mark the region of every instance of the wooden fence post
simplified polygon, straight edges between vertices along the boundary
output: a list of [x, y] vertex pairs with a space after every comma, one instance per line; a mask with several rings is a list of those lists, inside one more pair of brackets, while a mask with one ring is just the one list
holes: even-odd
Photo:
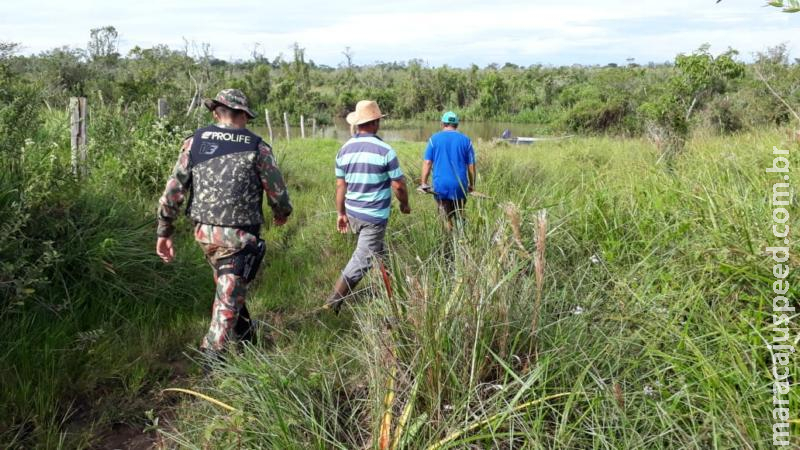
[[85, 97], [71, 97], [69, 102], [70, 120], [71, 152], [72, 171], [75, 177], [81, 176], [85, 177], [88, 173], [87, 163], [87, 152], [86, 145], [87, 141], [86, 128], [87, 103]]
[[285, 132], [287, 141], [291, 140], [290, 139], [290, 133], [288, 119], [288, 115], [285, 111], [283, 114], [283, 119], [285, 128]]
[[157, 104], [157, 110], [158, 118], [162, 118], [168, 115], [168, 106], [166, 98], [159, 98]]
[[301, 113], [300, 118], [300, 124], [301, 138], [305, 139], [304, 117]]
[[265, 109], [265, 115], [267, 128], [268, 128], [270, 143], [274, 142], [273, 135], [273, 131], [271, 125], [268, 109]]
[[80, 115], [79, 106], [79, 102], [77, 97], [71, 97], [69, 101], [70, 132], [71, 152], [71, 163], [73, 176], [77, 177], [79, 168], [78, 161], [78, 140]]
[[315, 138], [316, 138], [316, 119], [314, 118], [311, 119], [312, 125], [312, 137]]

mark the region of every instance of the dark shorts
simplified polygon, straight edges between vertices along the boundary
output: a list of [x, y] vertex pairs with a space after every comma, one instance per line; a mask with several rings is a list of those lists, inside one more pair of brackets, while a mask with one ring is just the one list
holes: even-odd
[[464, 199], [436, 199], [436, 200], [440, 214], [448, 218], [458, 215], [463, 215], [463, 211], [466, 201], [465, 197]]

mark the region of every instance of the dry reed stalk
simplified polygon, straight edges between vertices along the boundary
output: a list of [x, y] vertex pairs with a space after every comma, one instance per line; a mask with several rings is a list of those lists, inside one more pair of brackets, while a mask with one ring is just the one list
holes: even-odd
[[406, 283], [408, 286], [409, 293], [407, 301], [408, 301], [408, 308], [407, 317], [413, 327], [414, 330], [421, 330], [423, 326], [425, 317], [428, 294], [427, 291], [427, 286], [424, 288], [417, 278], [413, 276], [406, 276]]
[[[504, 358], [507, 352], [510, 329], [509, 315], [511, 303], [510, 301], [502, 301], [500, 302], [493, 302], [496, 309], [499, 315], [500, 334], [499, 341], [499, 355]], [[512, 244], [504, 238], [504, 242], [502, 256], [497, 260], [502, 263], [498, 264], [492, 280], [492, 285], [497, 285], [498, 278], [502, 278], [503, 269], [502, 264], [508, 254]], [[512, 231], [514, 228], [514, 220], [509, 217], [512, 227]], [[517, 219], [517, 225], [520, 223]]]
[[409, 394], [396, 428], [393, 441], [391, 448], [392, 450], [396, 450], [398, 448], [403, 436], [403, 432], [405, 431], [407, 422], [410, 417], [416, 397], [419, 384], [416, 380]]
[[392, 369], [391, 375], [387, 381], [387, 388], [388, 390], [384, 400], [384, 412], [381, 424], [379, 443], [380, 450], [385, 450], [389, 449], [391, 433], [392, 412], [395, 394], [394, 389], [394, 384], [397, 371], [396, 364]]
[[391, 281], [385, 266], [383, 263], [379, 263], [379, 268], [382, 278], [382, 280], [386, 289], [388, 297], [391, 301], [393, 298], [393, 292], [391, 284]]
[[535, 269], [536, 294], [531, 327], [532, 334], [533, 333], [529, 355], [536, 355], [536, 350], [537, 336], [543, 289], [545, 261], [546, 240], [547, 226], [547, 213], [546, 209], [541, 209], [537, 216], [537, 229], [536, 242]]
[[232, 412], [242, 412], [236, 408], [216, 399], [204, 394], [191, 390], [183, 388], [167, 388], [162, 390], [162, 392], [178, 392], [188, 394], [204, 400]]
[[617, 382], [616, 381], [613, 385], [614, 395], [618, 405], [621, 409], [624, 409], [625, 405], [624, 397], [623, 392], [621, 385]]
[[501, 328], [499, 343], [499, 353], [500, 357], [505, 359], [508, 355], [508, 344], [510, 333], [510, 323], [509, 318], [510, 306], [510, 302], [500, 302], [499, 312], [502, 330]]
[[[505, 234], [505, 224], [501, 219], [497, 219], [497, 229], [492, 236], [491, 241], [496, 247], [498, 250], [498, 254], [496, 259], [497, 263], [505, 261], [511, 247], [510, 241]], [[497, 284], [498, 269], [492, 272], [492, 278], [488, 279], [492, 285]], [[497, 264], [490, 267], [498, 267], [501, 265]]]

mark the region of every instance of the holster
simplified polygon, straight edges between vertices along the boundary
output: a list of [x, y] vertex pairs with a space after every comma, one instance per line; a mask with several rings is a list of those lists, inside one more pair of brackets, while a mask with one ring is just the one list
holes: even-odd
[[218, 263], [221, 266], [230, 266], [218, 271], [218, 275], [231, 274], [242, 277], [247, 282], [252, 281], [256, 276], [266, 252], [265, 240], [259, 239], [255, 245], [249, 244], [233, 255], [227, 258], [220, 259]]

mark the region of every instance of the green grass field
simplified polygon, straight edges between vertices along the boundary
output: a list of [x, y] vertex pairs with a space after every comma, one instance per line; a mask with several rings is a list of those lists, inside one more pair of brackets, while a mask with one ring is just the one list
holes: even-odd
[[[782, 145], [782, 135], [772, 131], [722, 138], [697, 136], [671, 172], [657, 164], [657, 151], [643, 140], [589, 138], [529, 147], [479, 145], [479, 190], [492, 198], [469, 201], [466, 229], [451, 240], [441, 232], [431, 197], [413, 194], [411, 216], [393, 215], [388, 238], [395, 295], [389, 299], [378, 274], [372, 275], [339, 318], [317, 310], [354, 246], [353, 238], [335, 233], [332, 162], [340, 143], [331, 141], [299, 142], [276, 146], [297, 211], [286, 229], [269, 229], [267, 265], [249, 300], [255, 316], [269, 324], [275, 346], [250, 349], [217, 370], [212, 378], [182, 384], [236, 408], [232, 412], [203, 400], [187, 400], [177, 409], [177, 418], [161, 430], [170, 445], [194, 448], [377, 448], [381, 443], [381, 423], [389, 418], [388, 448], [761, 448], [771, 443], [771, 388], [765, 346], [772, 264], [762, 250], [769, 242], [771, 181], [765, 173], [772, 145]], [[547, 209], [543, 298], [535, 343], [531, 331], [536, 291], [534, 262], [537, 211]], [[408, 179], [418, 179], [422, 143], [395, 144]], [[452, 261], [442, 256], [451, 245]]]
[[[184, 222], [178, 229], [178, 261], [167, 267], [155, 258], [153, 214], [164, 177], [177, 153], [176, 135], [149, 133], [150, 147], [100, 148], [92, 178], [82, 188], [65, 181], [41, 202], [51, 206], [40, 214], [60, 225], [30, 239], [58, 239], [62, 257], [41, 297], [3, 312], [0, 440], [7, 447], [78, 448], [103, 447], [120, 428], [157, 434], [161, 446], [171, 448], [433, 448], [761, 448], [772, 443], [772, 396], [767, 345], [773, 263], [763, 250], [770, 242], [772, 177], [765, 173], [773, 145], [793, 148], [792, 165], [798, 165], [798, 146], [782, 131], [762, 131], [723, 137], [695, 136], [670, 170], [659, 163], [657, 150], [645, 140], [595, 137], [523, 147], [478, 143], [478, 190], [491, 198], [469, 200], [465, 228], [453, 236], [442, 234], [431, 198], [412, 192], [419, 175], [423, 143], [394, 143], [412, 187], [411, 216], [392, 215], [388, 236], [394, 296], [389, 298], [378, 273], [370, 274], [339, 316], [318, 310], [352, 251], [355, 237], [335, 233], [333, 159], [341, 143], [327, 140], [295, 140], [275, 146], [296, 210], [285, 228], [264, 227], [269, 254], [248, 300], [252, 314], [265, 325], [260, 345], [233, 356], [205, 379], [191, 359], [207, 324], [213, 292], [211, 276]], [[54, 117], [30, 151], [53, 171], [68, 170], [68, 147], [59, 141], [61, 117]], [[190, 395], [160, 390], [170, 387], [191, 389], [231, 406], [233, 411]], [[536, 314], [537, 266], [543, 273], [541, 310]], [[545, 265], [534, 264], [537, 240], [544, 243]], [[537, 216], [546, 208], [546, 235], [539, 235]], [[793, 298], [798, 295], [796, 269], [788, 276]], [[796, 412], [800, 400], [794, 392], [791, 406]], [[65, 180], [66, 175], [50, 173], [50, 179]], [[115, 182], [130, 176], [136, 183]]]

